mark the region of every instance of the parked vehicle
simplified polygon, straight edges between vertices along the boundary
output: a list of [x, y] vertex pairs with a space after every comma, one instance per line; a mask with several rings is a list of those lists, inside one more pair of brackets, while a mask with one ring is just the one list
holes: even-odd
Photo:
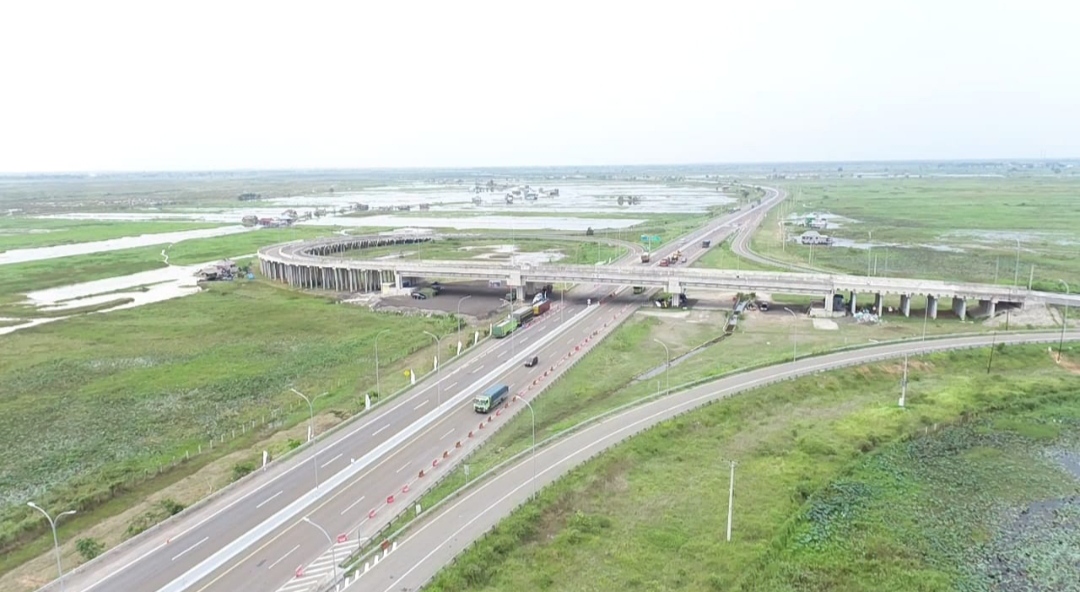
[[494, 385], [485, 391], [474, 399], [474, 411], [481, 413], [488, 413], [504, 401], [509, 393], [509, 387], [506, 385]]
[[535, 367], [538, 363], [538, 356], [534, 356], [531, 358], [526, 360], [524, 364], [525, 367], [530, 367], [528, 368]]
[[709, 240], [703, 240], [701, 244], [701, 248], [706, 249], [710, 247], [711, 245], [711, 241]]
[[427, 299], [427, 297], [424, 293], [418, 292], [414, 292], [410, 294], [413, 299], [422, 300]]

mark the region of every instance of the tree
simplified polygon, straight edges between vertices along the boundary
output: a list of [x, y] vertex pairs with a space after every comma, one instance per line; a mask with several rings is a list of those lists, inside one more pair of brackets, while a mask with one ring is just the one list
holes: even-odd
[[594, 231], [591, 227], [591, 226], [587, 228], [586, 232], [586, 236], [592, 236], [594, 235]]
[[101, 554], [104, 550], [104, 544], [92, 538], [81, 538], [76, 541], [76, 549], [83, 558], [88, 561], [93, 559]]

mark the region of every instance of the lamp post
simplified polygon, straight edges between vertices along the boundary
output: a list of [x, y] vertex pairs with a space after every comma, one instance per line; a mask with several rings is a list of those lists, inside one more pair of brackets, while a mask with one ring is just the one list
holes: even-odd
[[437, 375], [437, 389], [438, 405], [441, 406], [441, 389], [442, 385], [441, 378], [441, 364], [438, 356], [441, 354], [441, 338], [426, 330], [422, 332], [433, 338], [436, 342], [437, 350], [435, 358], [435, 362]]
[[[314, 437], [313, 406], [313, 401], [329, 393], [325, 392], [310, 399], [302, 393], [294, 388], [289, 389], [308, 403], [310, 413], [309, 417], [308, 442], [312, 441]], [[313, 462], [315, 478], [315, 486], [317, 490], [320, 485], [318, 471], [318, 449], [315, 447], [313, 455]]]
[[532, 418], [532, 444], [531, 448], [532, 464], [532, 469], [533, 473], [532, 478], [532, 489], [533, 489], [531, 497], [535, 498], [537, 492], [536, 489], [536, 443], [535, 420], [535, 412], [533, 407], [529, 401], [524, 398], [520, 399], [524, 402], [530, 411]]
[[872, 231], [868, 231], [868, 259], [867, 276], [869, 277], [871, 274], [871, 264], [872, 242]]
[[467, 295], [460, 298], [457, 303], [457, 315], [458, 325], [457, 329], [458, 333], [458, 341], [460, 345], [461, 321], [461, 315], [460, 311], [461, 303], [465, 300], [471, 298], [471, 295]]
[[377, 397], [381, 399], [381, 387], [379, 375], [378, 341], [379, 337], [383, 334], [391, 331], [389, 329], [385, 329], [378, 332], [375, 338], [375, 366], [377, 385]]
[[666, 385], [665, 390], [670, 390], [670, 377], [669, 373], [670, 369], [670, 352], [668, 346], [662, 342], [657, 339], [652, 339], [657, 343], [663, 346], [667, 355], [667, 362], [665, 368], [665, 383]]
[[60, 550], [58, 540], [56, 523], [64, 516], [76, 514], [76, 510], [71, 510], [63, 512], [56, 516], [55, 520], [42, 508], [33, 502], [28, 502], [27, 505], [43, 514], [49, 522], [54, 540], [54, 546], [61, 591], [64, 590], [64, 583]]
[[1018, 272], [1019, 268], [1020, 248], [1020, 242], [1019, 238], [1016, 238], [1016, 261], [1014, 269], [1014, 289], [1018, 287]]
[[326, 530], [305, 516], [302, 520], [316, 528], [324, 534], [331, 546], [332, 559], [333, 565], [333, 576], [335, 583], [337, 579], [337, 571], [336, 552], [334, 540], [332, 538]]
[[793, 362], [797, 361], [797, 325], [798, 315], [789, 308], [785, 306], [784, 310], [791, 314], [795, 320], [795, 324], [793, 327]]
[[[1067, 301], [1066, 303], [1063, 319], [1062, 326], [1061, 336], [1059, 340], [1059, 345], [1057, 357], [1057, 361], [1060, 362], [1062, 351], [1064, 336], [1067, 324], [1069, 306]], [[1059, 282], [1065, 286], [1067, 297], [1070, 293], [1070, 289], [1068, 283], [1059, 279]]]

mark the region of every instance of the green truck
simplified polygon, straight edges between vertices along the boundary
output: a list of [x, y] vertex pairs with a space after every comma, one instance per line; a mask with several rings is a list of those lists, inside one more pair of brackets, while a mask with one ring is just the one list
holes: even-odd
[[506, 385], [493, 385], [475, 398], [473, 403], [474, 409], [477, 413], [488, 413], [494, 409], [505, 400], [509, 392], [509, 387]]
[[519, 324], [516, 318], [510, 318], [492, 326], [492, 335], [496, 338], [504, 338], [518, 328]]

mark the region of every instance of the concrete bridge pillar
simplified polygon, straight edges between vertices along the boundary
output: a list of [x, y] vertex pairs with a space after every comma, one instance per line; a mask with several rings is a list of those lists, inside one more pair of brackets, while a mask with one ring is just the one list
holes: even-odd
[[996, 313], [996, 300], [980, 300], [980, 306], [983, 312], [989, 317], [994, 317]]
[[905, 317], [910, 317], [910, 313], [911, 297], [909, 294], [901, 294], [900, 307], [901, 314]]
[[522, 301], [526, 300], [526, 286], [518, 286], [514, 288], [516, 296], [517, 301]]
[[831, 292], [825, 296], [824, 308], [826, 312], [834, 312], [834, 306], [835, 294]]
[[877, 315], [882, 315], [883, 311], [883, 297], [881, 293], [875, 293], [873, 312]]
[[679, 294], [683, 293], [683, 288], [678, 280], [674, 278], [670, 278], [668, 281], [667, 291], [672, 294]]
[[938, 303], [938, 299], [934, 296], [928, 295], [926, 304], [927, 308], [927, 316], [932, 319], [937, 319]]
[[850, 312], [853, 316], [857, 311], [857, 300], [855, 291], [850, 293], [849, 308]]
[[399, 290], [403, 288], [403, 277], [400, 272], [395, 272], [394, 278], [395, 284], [395, 288]]
[[966, 301], [962, 298], [954, 297], [952, 301], [952, 309], [955, 314], [962, 320], [966, 320]]

